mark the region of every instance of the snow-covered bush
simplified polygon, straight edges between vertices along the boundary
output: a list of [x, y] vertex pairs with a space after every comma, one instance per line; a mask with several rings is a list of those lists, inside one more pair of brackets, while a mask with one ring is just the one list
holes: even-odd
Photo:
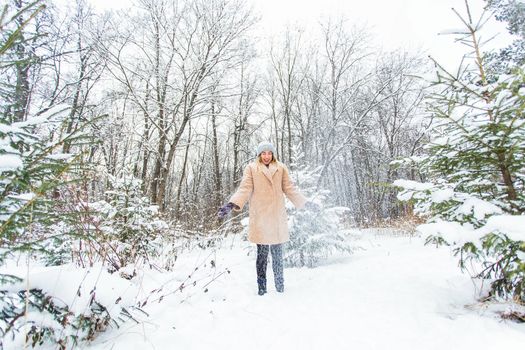
[[402, 188], [398, 199], [412, 202], [416, 213], [429, 218], [429, 223], [418, 227], [420, 231], [429, 235], [428, 242], [456, 244], [461, 266], [467, 268], [466, 262], [472, 259], [481, 261], [482, 271], [471, 271], [478, 277], [491, 279], [492, 294], [504, 298], [515, 298], [525, 302], [525, 71], [525, 67], [516, 68], [511, 74], [488, 78], [485, 70], [484, 59], [479, 53], [479, 45], [475, 36], [479, 28], [464, 20], [468, 27], [462, 41], [475, 49], [475, 63], [454, 76], [438, 66], [438, 78], [434, 85], [435, 94], [429, 99], [428, 109], [435, 119], [431, 140], [427, 147], [428, 155], [418, 160], [419, 169], [427, 178], [426, 183], [398, 180], [394, 184]]
[[74, 226], [72, 226], [69, 222], [65, 221], [56, 223], [47, 227], [41, 228], [53, 234], [41, 244], [45, 253], [45, 254], [39, 256], [39, 260], [46, 266], [56, 266], [76, 262], [76, 258], [73, 253], [76, 251], [74, 247], [78, 242], [77, 236], [81, 237], [85, 235], [74, 235], [79, 230]]
[[157, 206], [151, 204], [148, 198], [142, 194], [141, 180], [126, 175], [120, 178], [108, 175], [110, 190], [105, 192], [105, 200], [100, 201], [89, 204], [89, 208], [93, 210], [95, 235], [106, 253], [105, 260], [111, 265], [110, 270], [115, 271], [132, 264], [147, 262], [153, 257], [158, 256], [162, 253], [164, 233], [168, 230], [168, 225], [160, 216]]
[[[56, 105], [43, 101], [44, 109], [34, 113], [30, 112], [27, 97], [22, 90], [5, 79], [0, 90], [0, 316], [0, 347], [20, 348], [44, 343], [57, 344], [59, 349], [72, 348], [77, 341], [91, 338], [118, 317], [110, 312], [119, 295], [110, 289], [117, 284], [114, 279], [105, 287], [111, 287], [103, 295], [111, 295], [109, 299], [101, 299], [103, 287], [86, 283], [74, 278], [82, 275], [76, 265], [68, 274], [47, 266], [39, 274], [28, 273], [16, 274], [11, 267], [5, 268], [9, 258], [15, 257], [31, 264], [44, 260], [46, 265], [58, 265], [71, 261], [71, 248], [73, 243], [84, 237], [86, 232], [73, 229], [81, 212], [75, 209], [71, 189], [86, 176], [88, 168], [82, 161], [84, 147], [94, 145], [86, 131], [88, 122], [85, 118], [75, 121], [75, 127], [71, 127], [70, 108], [65, 105]], [[46, 7], [38, 2], [34, 2], [19, 10], [5, 7], [0, 18], [0, 72], [3, 79], [10, 75], [9, 67], [27, 68], [28, 62], [36, 62], [36, 57], [23, 57], [17, 48], [34, 39], [33, 34], [22, 35], [24, 28]], [[51, 278], [68, 275], [68, 279]], [[98, 274], [92, 281], [101, 281]], [[129, 304], [122, 302], [119, 307]]]
[[315, 267], [324, 259], [337, 251], [351, 253], [352, 249], [341, 223], [342, 215], [350, 209], [341, 207], [331, 207], [327, 204], [330, 192], [326, 190], [316, 191], [317, 185], [320, 174], [320, 169], [297, 169], [293, 171], [294, 181], [304, 195], [316, 205], [308, 206], [302, 210], [296, 210], [289, 202], [288, 211], [290, 240], [286, 247], [284, 259], [285, 265], [291, 267]]
[[0, 326], [1, 344], [7, 348], [22, 348], [26, 344], [35, 347], [42, 345], [50, 345], [60, 349], [72, 349], [78, 346], [79, 342], [93, 340], [96, 334], [111, 326], [116, 326], [131, 318], [134, 310], [134, 297], [137, 292], [136, 287], [129, 282], [117, 276], [108, 274], [101, 265], [88, 269], [80, 269], [75, 266], [69, 265], [34, 271], [24, 276], [12, 276], [17, 281], [7, 288], [0, 290]]
[[68, 108], [63, 106], [58, 106], [44, 113], [29, 117], [26, 121], [9, 123], [7, 119], [0, 118], [0, 251], [0, 262], [7, 252], [31, 249], [31, 247], [37, 249], [42, 248], [46, 237], [41, 237], [48, 233], [43, 228], [67, 219], [68, 213], [64, 212], [60, 190], [69, 182], [74, 181], [79, 172], [78, 156], [74, 154], [61, 154], [57, 151], [66, 139], [72, 141], [75, 137], [78, 141], [84, 136], [77, 133], [57, 138], [52, 136], [60, 131], [64, 123], [63, 116], [67, 114]]

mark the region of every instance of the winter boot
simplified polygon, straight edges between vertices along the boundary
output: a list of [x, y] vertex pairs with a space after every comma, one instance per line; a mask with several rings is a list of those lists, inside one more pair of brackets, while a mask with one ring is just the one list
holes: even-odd
[[263, 295], [266, 293], [267, 293], [266, 283], [266, 279], [262, 278], [257, 278], [258, 290], [258, 295]]
[[258, 286], [258, 295], [262, 296], [263, 295], [266, 293], [267, 293], [266, 285], [264, 284], [259, 283]]
[[266, 294], [266, 287], [260, 286], [259, 287], [259, 292], [257, 292], [257, 294], [262, 295]]

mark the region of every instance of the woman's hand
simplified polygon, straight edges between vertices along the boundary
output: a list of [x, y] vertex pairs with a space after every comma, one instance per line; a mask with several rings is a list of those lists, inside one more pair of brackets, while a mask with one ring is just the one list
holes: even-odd
[[230, 202], [220, 208], [217, 215], [218, 215], [219, 219], [224, 219], [236, 205]]

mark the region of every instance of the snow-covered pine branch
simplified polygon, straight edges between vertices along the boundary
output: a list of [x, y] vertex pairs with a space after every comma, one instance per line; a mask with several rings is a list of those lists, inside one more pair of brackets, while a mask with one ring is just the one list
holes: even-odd
[[481, 28], [462, 18], [471, 34], [457, 40], [466, 41], [473, 48], [475, 64], [456, 77], [438, 66], [438, 78], [434, 85], [436, 91], [427, 101], [429, 111], [435, 118], [430, 140], [426, 147], [427, 155], [418, 161], [419, 169], [427, 179], [425, 183], [402, 180], [395, 181], [394, 185], [402, 189], [398, 196], [399, 200], [412, 202], [416, 213], [428, 218], [428, 223], [419, 227], [419, 231], [429, 236], [428, 241], [454, 245], [462, 267], [467, 269], [466, 261], [475, 260], [480, 262], [482, 271], [470, 271], [477, 277], [491, 279], [492, 296], [525, 300], [525, 118], [525, 66], [517, 66], [509, 74], [488, 75], [477, 35]]

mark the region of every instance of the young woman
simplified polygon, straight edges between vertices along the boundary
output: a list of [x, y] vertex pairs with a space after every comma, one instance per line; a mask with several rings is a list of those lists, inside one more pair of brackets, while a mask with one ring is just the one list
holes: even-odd
[[275, 159], [275, 147], [269, 142], [265, 141], [260, 143], [257, 148], [257, 159], [246, 166], [241, 183], [227, 204], [220, 208], [218, 214], [220, 218], [224, 218], [232, 209], [239, 211], [244, 207], [245, 203], [249, 201], [249, 231], [248, 240], [257, 245], [257, 254], [256, 265], [258, 289], [258, 294], [263, 295], [267, 292], [266, 283], [266, 271], [268, 252], [271, 251], [272, 257], [272, 265], [276, 290], [282, 293], [284, 289], [283, 264], [283, 255], [282, 244], [288, 241], [289, 237], [284, 195], [299, 209], [304, 207], [307, 201], [305, 197], [299, 192], [291, 181], [287, 167]]

